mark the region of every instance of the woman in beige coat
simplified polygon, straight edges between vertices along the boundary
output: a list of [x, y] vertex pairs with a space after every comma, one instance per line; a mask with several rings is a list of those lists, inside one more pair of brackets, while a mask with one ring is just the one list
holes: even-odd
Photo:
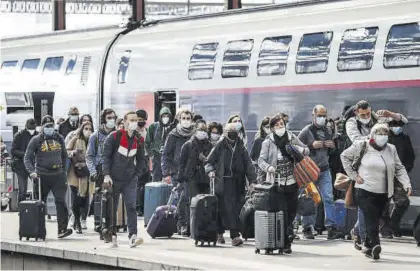
[[94, 193], [94, 183], [89, 182], [89, 172], [86, 163], [85, 157], [87, 148], [88, 140], [94, 129], [91, 122], [85, 122], [79, 128], [76, 133], [75, 137], [72, 138], [66, 146], [71, 163], [68, 173], [68, 181], [72, 194], [73, 201], [72, 208], [74, 219], [74, 224], [73, 226], [78, 234], [82, 233], [81, 218], [81, 213], [87, 204], [89, 197]]

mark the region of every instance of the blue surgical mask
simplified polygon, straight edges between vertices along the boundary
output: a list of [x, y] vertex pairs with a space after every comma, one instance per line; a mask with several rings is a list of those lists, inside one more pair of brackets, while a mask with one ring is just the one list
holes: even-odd
[[402, 133], [403, 131], [402, 127], [390, 127], [390, 130], [396, 135], [398, 135]]
[[44, 127], [43, 129], [43, 133], [47, 136], [52, 136], [55, 130], [54, 127]]
[[242, 123], [241, 122], [237, 122], [235, 123], [236, 127], [237, 132], [238, 131], [242, 129]]

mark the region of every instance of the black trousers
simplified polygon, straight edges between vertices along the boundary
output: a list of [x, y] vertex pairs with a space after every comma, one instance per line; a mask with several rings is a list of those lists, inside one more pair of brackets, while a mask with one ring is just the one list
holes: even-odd
[[366, 248], [372, 248], [380, 244], [379, 233], [379, 226], [380, 218], [386, 205], [388, 201], [388, 194], [379, 194], [370, 192], [363, 189], [356, 189], [356, 198], [358, 206], [360, 207], [363, 213], [365, 218], [366, 236], [365, 244]]
[[285, 242], [285, 246], [286, 248], [291, 245], [292, 241], [294, 241], [288, 238], [289, 233], [288, 235], [290, 229], [293, 229], [293, 222], [296, 216], [297, 211], [298, 197], [298, 187], [297, 183], [294, 184], [286, 186], [280, 186], [281, 188], [284, 192], [284, 201], [283, 203], [284, 207], [284, 211], [286, 214], [285, 218], [286, 231]]
[[78, 188], [74, 186], [70, 186], [71, 191], [72, 195], [72, 210], [75, 220], [75, 224], [77, 221], [77, 223], [81, 220], [85, 220], [86, 218], [85, 212], [88, 201], [88, 196], [86, 197], [82, 197], [78, 196]]
[[29, 174], [26, 170], [22, 169], [19, 169], [15, 171], [18, 179], [18, 202], [24, 201], [26, 198], [27, 191], [28, 185], [28, 180]]
[[[40, 175], [41, 189], [41, 197], [42, 201], [46, 202], [49, 191], [50, 192], [51, 190], [55, 199], [55, 202], [57, 213], [58, 230], [63, 231], [67, 229], [68, 221], [68, 209], [65, 200], [67, 190], [68, 186], [66, 180], [66, 176], [63, 172], [58, 174], [50, 175]], [[38, 194], [39, 188], [38, 189], [39, 181], [34, 181], [34, 190], [35, 194]]]
[[380, 220], [380, 231], [382, 234], [396, 232], [400, 231], [399, 225], [402, 218], [404, 214], [410, 205], [410, 201], [408, 197], [406, 192], [401, 184], [395, 179], [394, 190], [394, 194], [392, 198], [394, 202], [393, 210], [390, 213], [390, 201], [388, 201], [386, 207], [385, 207]]

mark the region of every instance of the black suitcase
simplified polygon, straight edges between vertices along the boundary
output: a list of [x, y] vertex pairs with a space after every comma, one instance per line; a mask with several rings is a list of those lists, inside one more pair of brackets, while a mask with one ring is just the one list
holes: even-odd
[[210, 247], [211, 242], [215, 247], [217, 242], [218, 224], [218, 201], [217, 197], [214, 192], [214, 177], [210, 181], [210, 188], [211, 194], [200, 194], [192, 198], [190, 206], [190, 228], [191, 238], [195, 240], [196, 247], [200, 241], [202, 247], [206, 241]]
[[253, 203], [252, 199], [247, 199], [247, 200], [241, 210], [239, 218], [240, 218], [240, 223], [241, 229], [240, 229], [242, 237], [246, 240], [251, 239], [255, 237], [255, 222], [254, 217], [255, 211], [255, 207]]
[[254, 186], [254, 191], [251, 196], [255, 205], [255, 210], [261, 211], [276, 212], [280, 211], [284, 209], [282, 196], [283, 194], [279, 185], [275, 182], [274, 184], [270, 183], [266, 183], [258, 184]]
[[101, 190], [99, 187], [95, 189], [95, 192], [93, 196], [93, 203], [94, 223], [94, 230], [99, 233], [101, 232], [101, 224], [102, 218], [101, 220], [102, 206], [102, 199]]
[[[39, 239], [45, 241], [46, 235], [46, 221], [45, 217], [46, 213], [45, 204], [41, 199], [41, 196], [39, 200], [34, 199], [20, 202], [19, 207], [19, 241], [25, 236], [27, 241], [31, 238], [35, 238], [35, 242]], [[41, 195], [41, 184], [41, 180], [39, 178], [39, 194], [37, 195]]]

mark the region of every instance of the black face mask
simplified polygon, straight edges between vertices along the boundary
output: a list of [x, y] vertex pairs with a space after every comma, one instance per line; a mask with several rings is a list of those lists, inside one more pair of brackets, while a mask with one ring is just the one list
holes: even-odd
[[142, 128], [146, 125], [146, 121], [138, 121], [138, 125], [141, 129]]
[[230, 140], [236, 140], [238, 136], [238, 132], [228, 132], [227, 135]]

